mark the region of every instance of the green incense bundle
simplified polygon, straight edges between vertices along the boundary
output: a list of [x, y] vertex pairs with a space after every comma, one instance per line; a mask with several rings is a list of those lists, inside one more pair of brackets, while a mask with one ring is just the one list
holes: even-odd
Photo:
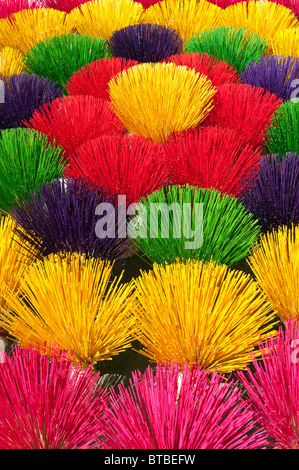
[[136, 213], [128, 223], [128, 236], [151, 261], [161, 264], [190, 259], [195, 259], [208, 261], [212, 260], [231, 266], [246, 257], [251, 246], [260, 235], [260, 228], [252, 215], [248, 213], [237, 199], [216, 190], [205, 189], [187, 185], [185, 186], [170, 186], [151, 193], [147, 198], [143, 198], [136, 206]]
[[12, 208], [16, 203], [24, 198], [29, 196], [31, 191], [36, 190], [44, 184], [51, 181], [62, 177], [65, 164], [62, 159], [63, 151], [61, 147], [54, 147], [50, 145], [46, 136], [34, 130], [22, 128], [2, 130], [0, 138], [0, 212], [9, 213]]
[[89, 63], [101, 58], [107, 57], [111, 57], [105, 40], [93, 36], [76, 34], [67, 34], [65, 35], [58, 35], [37, 44], [26, 53], [24, 57], [24, 70], [28, 73], [33, 73], [40, 76], [46, 77], [54, 81], [59, 83], [63, 89], [66, 83], [73, 73]]
[[247, 65], [252, 61], [256, 61], [266, 53], [268, 46], [265, 39], [254, 33], [249, 34], [245, 28], [237, 27], [230, 27], [223, 26], [211, 29], [191, 37], [185, 44], [185, 52], [194, 53], [206, 53], [226, 62], [234, 67], [239, 71], [244, 71]]
[[284, 155], [288, 152], [295, 153], [299, 153], [299, 106], [297, 102], [298, 98], [284, 102], [275, 112], [272, 117], [272, 122], [266, 131], [265, 144], [271, 154], [277, 154]]

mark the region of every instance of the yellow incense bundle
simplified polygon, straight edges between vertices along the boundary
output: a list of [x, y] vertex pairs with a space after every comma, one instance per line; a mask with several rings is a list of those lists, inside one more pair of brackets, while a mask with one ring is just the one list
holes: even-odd
[[128, 69], [112, 78], [108, 85], [112, 108], [129, 132], [162, 143], [175, 132], [179, 132], [197, 125], [207, 116], [213, 107], [212, 99], [217, 90], [206, 77], [185, 66], [178, 66], [173, 63], [159, 63], [155, 64], [145, 63]]
[[6, 18], [0, 20], [0, 47], [4, 47], [8, 46], [17, 49], [23, 54], [24, 54], [32, 47], [39, 42], [56, 35], [65, 34], [69, 33], [71, 30], [71, 26], [66, 20], [67, 16], [65, 12], [62, 12], [55, 9], [47, 8], [41, 8], [43, 9], [22, 10]]
[[[250, 33], [255, 32], [261, 37], [266, 39], [268, 43], [272, 40], [274, 34], [289, 28], [294, 28], [299, 27], [299, 23], [295, 14], [288, 8], [275, 2], [258, 0], [259, 1], [241, 2], [228, 7], [224, 10], [221, 16], [221, 24], [224, 26], [237, 26], [246, 28]], [[271, 52], [269, 47], [269, 53]]]
[[220, 25], [220, 17], [223, 9], [205, 0], [164, 0], [153, 5], [144, 11], [143, 22], [146, 23], [160, 24], [178, 31], [183, 39], [185, 41], [194, 35], [198, 34], [202, 31], [214, 28]]
[[5, 296], [8, 289], [13, 295], [19, 288], [21, 282], [28, 267], [32, 262], [34, 258], [34, 252], [28, 250], [20, 244], [21, 240], [17, 233], [15, 233], [16, 223], [8, 216], [2, 216], [0, 220], [0, 306], [2, 311], [6, 304]]
[[153, 361], [165, 363], [169, 361], [193, 364], [198, 361], [200, 365], [212, 371], [230, 372], [244, 368], [244, 363], [252, 360], [250, 353], [268, 334], [274, 334], [273, 326], [277, 323], [277, 318], [255, 282], [247, 274], [229, 269], [224, 265], [217, 265], [213, 262], [187, 260], [185, 264], [176, 263], [164, 266], [155, 264], [151, 272], [142, 272], [140, 277], [136, 279], [136, 296], [139, 303], [135, 319], [139, 330], [138, 338], [145, 348], [140, 353], [148, 357]]
[[286, 57], [290, 57], [297, 58], [299, 57], [299, 25], [298, 28], [285, 29], [274, 34], [270, 43], [274, 55], [282, 55]]
[[11, 75], [16, 75], [22, 73], [24, 64], [23, 63], [23, 54], [19, 50], [9, 47], [4, 47], [0, 53], [0, 76], [5, 77]]
[[17, 340], [23, 348], [35, 347], [47, 352], [50, 356], [55, 346], [59, 349], [67, 351], [69, 358], [76, 362], [81, 362], [85, 365], [108, 359], [129, 347], [130, 343], [133, 323], [131, 314], [134, 310], [134, 299], [132, 295], [133, 283], [121, 284], [122, 275], [111, 280], [112, 264], [98, 259], [86, 259], [84, 254], [64, 254], [60, 253], [46, 258], [33, 264], [28, 271], [17, 296], [12, 291], [6, 296], [8, 307], [0, 324]]
[[127, 26], [137, 24], [141, 22], [141, 18], [144, 10], [141, 4], [132, 0], [93, 0], [76, 7], [68, 16], [68, 23], [72, 28], [80, 33], [98, 37], [107, 40], [111, 36], [113, 32]]

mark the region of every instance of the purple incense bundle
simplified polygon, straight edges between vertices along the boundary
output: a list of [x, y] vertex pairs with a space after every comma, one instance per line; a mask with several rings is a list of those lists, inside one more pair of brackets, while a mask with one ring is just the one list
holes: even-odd
[[282, 225], [290, 226], [299, 224], [299, 159], [297, 154], [287, 152], [286, 156], [282, 157], [278, 154], [268, 155], [262, 158], [259, 165], [241, 182], [242, 186], [241, 195], [240, 199], [244, 207], [258, 219], [263, 232], [267, 232], [277, 228]]
[[148, 62], [159, 62], [171, 56], [182, 52], [184, 43], [180, 35], [176, 30], [167, 28], [166, 26], [154, 24], [138, 24], [126, 27], [114, 32], [107, 42], [111, 53], [113, 56], [137, 61], [141, 63]]
[[299, 59], [294, 57], [272, 56], [264, 56], [259, 61], [250, 63], [244, 72], [240, 73], [243, 83], [263, 88], [274, 94], [278, 97], [284, 100], [290, 100], [298, 84], [295, 80], [299, 79]]
[[85, 3], [90, 0], [39, 0], [40, 3], [42, 7], [47, 8], [51, 8], [56, 9], [60, 11], [64, 11], [68, 13], [69, 13], [75, 8]]
[[77, 181], [73, 179], [58, 180], [40, 187], [38, 191], [32, 192], [30, 198], [13, 207], [11, 215], [20, 225], [22, 229], [16, 229], [27, 248], [29, 243], [37, 252], [40, 257], [62, 252], [83, 253], [89, 257], [100, 258], [104, 260], [114, 260], [121, 259], [130, 254], [128, 238], [117, 238], [125, 228], [126, 220], [119, 222], [118, 215], [118, 208], [114, 207], [113, 200], [108, 196], [100, 193], [99, 189], [95, 190], [82, 181]]
[[2, 83], [4, 98], [0, 104], [0, 129], [4, 129], [20, 127], [25, 127], [23, 121], [30, 120], [35, 110], [44, 105], [49, 103], [54, 99], [62, 97], [63, 91], [58, 84], [46, 78], [40, 77], [36, 75], [21, 74], [8, 76]]

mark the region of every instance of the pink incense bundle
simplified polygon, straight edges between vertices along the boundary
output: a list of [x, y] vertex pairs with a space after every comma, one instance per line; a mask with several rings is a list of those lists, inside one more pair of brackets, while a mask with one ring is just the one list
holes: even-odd
[[185, 53], [178, 55], [174, 55], [164, 60], [168, 63], [170, 62], [174, 63], [178, 65], [186, 66], [193, 69], [197, 72], [206, 75], [212, 82], [214, 86], [219, 86], [228, 83], [236, 83], [240, 81], [240, 78], [237, 70], [232, 66], [227, 63], [205, 53]]
[[117, 393], [112, 389], [107, 414], [106, 427], [100, 445], [108, 449], [245, 449], [258, 448], [264, 446], [266, 442], [264, 431], [254, 427], [256, 423], [252, 418], [255, 413], [244, 403], [236, 386], [232, 381], [224, 381], [224, 375], [214, 372], [210, 376], [209, 372], [196, 366], [192, 369], [185, 363], [180, 371], [180, 365], [171, 363], [163, 366], [158, 362], [155, 374], [152, 368], [148, 367], [143, 375], [138, 371], [133, 372], [129, 387], [125, 389], [124, 384], [119, 385]]
[[12, 355], [4, 354], [4, 361], [0, 365], [0, 448], [5, 449], [84, 449], [92, 447], [101, 433], [102, 421], [105, 412], [107, 397], [107, 393], [100, 385], [95, 392], [96, 385], [99, 380], [99, 374], [88, 368], [82, 371], [81, 365], [74, 366], [73, 362], [67, 361], [64, 353], [58, 352], [51, 360], [46, 356], [32, 349], [26, 350], [16, 346]]
[[86, 65], [72, 75], [67, 84], [66, 89], [69, 95], [89, 95], [106, 100], [111, 100], [108, 91], [108, 84], [113, 76], [133, 66], [138, 64], [138, 62], [133, 60], [127, 60], [119, 57], [117, 58], [107, 58], [99, 59]]
[[40, 1], [38, 0], [3, 0], [0, 5], [0, 18], [6, 18], [13, 14], [26, 9], [31, 9], [38, 8], [42, 6]]
[[39, 1], [43, 7], [48, 8], [56, 9], [60, 11], [64, 11], [68, 13], [75, 8], [85, 3], [90, 0], [39, 0]]
[[163, 0], [135, 0], [136, 2], [141, 3], [144, 9], [146, 9], [153, 5], [155, 5], [155, 4], [160, 2]]
[[256, 413], [256, 417], [272, 439], [274, 439], [274, 447], [282, 449], [299, 449], [299, 325], [297, 319], [290, 319], [285, 324], [285, 329], [281, 326], [276, 336], [271, 336], [265, 343], [260, 345], [260, 349], [262, 353], [263, 361], [254, 359], [253, 364], [254, 368], [248, 366], [246, 373], [239, 372], [238, 375], [247, 392], [248, 400], [252, 405]]
[[227, 7], [243, 1], [249, 1], [247, 0], [209, 0], [209, 2], [218, 6], [223, 9], [227, 8]]
[[127, 206], [137, 202], [143, 197], [160, 188], [167, 180], [167, 173], [165, 165], [164, 147], [160, 144], [154, 142], [150, 139], [146, 139], [140, 136], [123, 135], [115, 135], [113, 136], [105, 135], [89, 141], [78, 147], [76, 151], [69, 156], [69, 166], [66, 168], [64, 176], [83, 180], [99, 186], [111, 195], [126, 195], [126, 202]]
[[275, 0], [275, 3], [282, 5], [288, 8], [293, 11], [293, 12], [297, 17], [299, 20], [299, 5], [298, 0]]
[[262, 146], [266, 130], [270, 123], [273, 114], [283, 102], [283, 100], [270, 92], [261, 88], [243, 84], [226, 84], [219, 87], [214, 99], [214, 107], [209, 115], [203, 124], [206, 126], [219, 126], [237, 130], [247, 141], [256, 146]]
[[175, 135], [167, 141], [165, 145], [166, 165], [171, 183], [177, 185], [183, 185], [187, 183], [193, 186], [198, 186], [202, 188], [216, 189], [224, 193], [230, 194], [234, 196], [238, 196], [242, 188], [240, 180], [247, 171], [251, 170], [256, 166], [260, 159], [260, 150], [254, 146], [243, 141], [238, 131], [236, 130], [217, 127], [205, 127], [188, 131], [181, 135]]
[[123, 126], [110, 108], [109, 102], [90, 96], [79, 96], [68, 96], [54, 100], [51, 104], [44, 106], [35, 112], [29, 122], [25, 122], [26, 127], [32, 128], [47, 135], [50, 141], [55, 143], [63, 147], [67, 155], [72, 152], [83, 143], [89, 140], [105, 134], [110, 134], [117, 135], [123, 132]]

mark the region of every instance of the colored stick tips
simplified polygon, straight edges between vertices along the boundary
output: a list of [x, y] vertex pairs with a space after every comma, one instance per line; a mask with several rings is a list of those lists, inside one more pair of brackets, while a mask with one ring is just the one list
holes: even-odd
[[280, 4], [288, 8], [293, 11], [297, 18], [299, 18], [299, 6], [296, 0], [276, 0], [276, 3], [279, 4]]
[[148, 357], [152, 361], [165, 363], [169, 361], [193, 364], [197, 363], [208, 370], [228, 373], [238, 369], [243, 369], [245, 363], [250, 361], [250, 352], [270, 333], [275, 333], [274, 328], [277, 321], [266, 298], [260, 291], [257, 283], [244, 273], [228, 269], [227, 266], [195, 260], [186, 260], [185, 265], [178, 262], [164, 266], [155, 264], [152, 271], [142, 273], [135, 281], [136, 296], [138, 300], [136, 316], [137, 337], [144, 348], [138, 352]]
[[205, 76], [197, 74], [194, 70], [171, 63], [164, 63], [150, 64], [146, 63], [127, 69], [109, 81], [109, 92], [111, 100], [112, 109], [129, 132], [163, 143], [174, 133], [196, 126], [207, 117], [213, 106], [213, 97], [217, 90]]

